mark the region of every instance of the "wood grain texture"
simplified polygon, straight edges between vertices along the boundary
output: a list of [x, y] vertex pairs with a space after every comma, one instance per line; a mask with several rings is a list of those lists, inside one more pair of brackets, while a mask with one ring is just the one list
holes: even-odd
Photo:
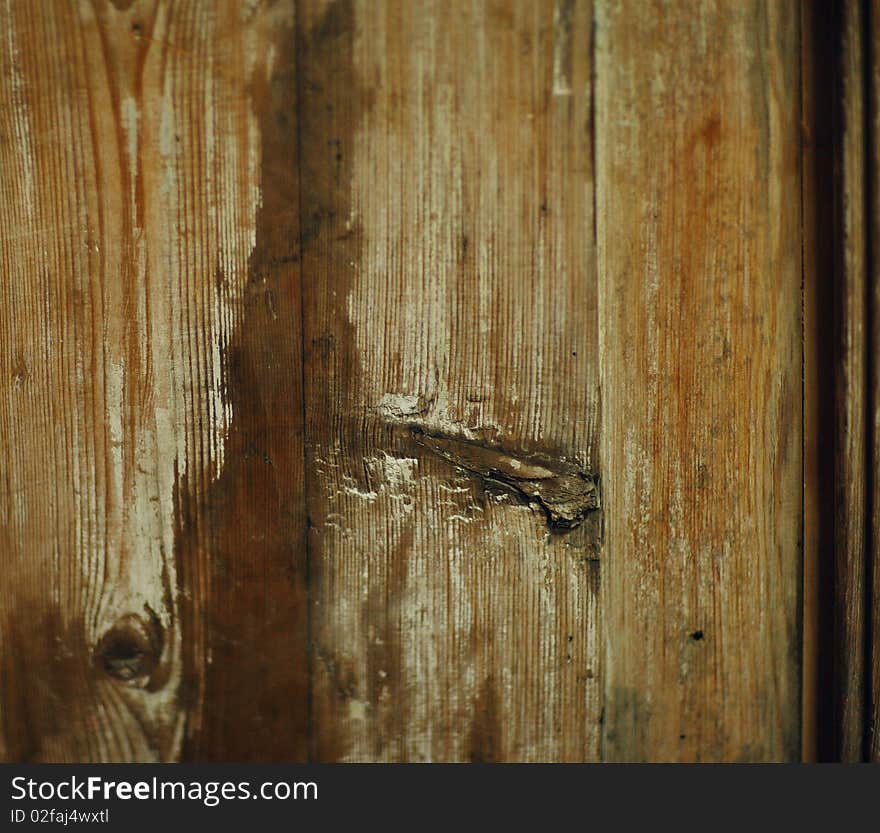
[[0, 605], [0, 759], [24, 761], [303, 757], [306, 753], [307, 686], [299, 288], [295, 262], [298, 225], [296, 173], [292, 3], [39, 2], [10, 0], [0, 5], [0, 499], [0, 548], [4, 561]]
[[578, 505], [575, 528], [556, 530], [538, 494], [553, 501], [574, 482], [599, 477], [596, 295], [590, 126], [590, 5], [584, 2], [307, 2], [299, 4], [303, 259], [315, 737], [314, 755], [321, 760], [590, 760], [599, 757], [600, 626], [598, 604], [600, 509]]
[[837, 5], [834, 30], [839, 34], [836, 105], [833, 115], [837, 142], [835, 157], [835, 258], [832, 351], [834, 366], [834, 575], [833, 596], [834, 618], [834, 759], [853, 763], [863, 759], [866, 727], [866, 542], [867, 475], [866, 396], [867, 363], [866, 300], [867, 244], [866, 236], [865, 79], [864, 54], [865, 22], [860, 1], [845, 0]]
[[799, 756], [800, 640], [799, 617], [802, 490], [799, 8], [793, 3], [644, 3], [597, 0], [595, 25], [597, 230], [602, 411], [601, 448], [605, 537], [602, 608], [606, 643], [604, 753], [609, 760], [793, 760]]
[[0, 761], [184, 760], [487, 761], [880, 759], [880, 509], [874, 473], [880, 465], [880, 294], [875, 241], [880, 238], [880, 4], [858, 0], [700, 0], [418, 0], [0, 0]]
[[868, 411], [869, 450], [866, 489], [869, 511], [869, 545], [868, 554], [871, 583], [868, 638], [870, 642], [870, 696], [868, 718], [867, 758], [873, 762], [880, 762], [880, 497], [878, 493], [880, 462], [880, 268], [880, 144], [880, 10], [880, 0], [872, 0], [867, 4], [868, 16], [866, 23], [868, 83], [866, 89], [868, 93], [866, 127], [867, 164], [869, 196], [867, 202], [870, 219], [868, 229], [868, 305], [869, 338], [867, 355], [868, 365]]

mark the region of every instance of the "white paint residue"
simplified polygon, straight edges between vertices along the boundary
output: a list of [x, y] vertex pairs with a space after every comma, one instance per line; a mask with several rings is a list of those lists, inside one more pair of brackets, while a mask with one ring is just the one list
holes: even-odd
[[126, 149], [129, 174], [129, 184], [130, 196], [132, 207], [136, 202], [136, 186], [139, 161], [138, 156], [138, 134], [140, 115], [139, 107], [135, 99], [130, 96], [126, 96], [121, 100], [120, 117], [122, 127], [126, 135], [127, 144]]
[[420, 396], [390, 393], [382, 394], [376, 409], [381, 418], [390, 422], [397, 422], [420, 426], [424, 428], [467, 439], [475, 439], [488, 431], [500, 436], [502, 429], [499, 423], [489, 419], [483, 419], [473, 426], [466, 425], [452, 413], [445, 388], [439, 387], [436, 394], [429, 399]]
[[367, 719], [370, 704], [367, 702], [353, 698], [348, 701], [349, 719], [362, 722]]
[[420, 402], [420, 397], [413, 395], [386, 393], [381, 398], [378, 407], [381, 414], [387, 418], [392, 419], [403, 419], [407, 417], [419, 414], [422, 409]]
[[[171, 412], [167, 408], [161, 407], [156, 409], [156, 441], [157, 457], [162, 460], [174, 459], [176, 451], [175, 431]], [[170, 466], [162, 466], [157, 471], [156, 485], [159, 510], [163, 519], [174, 518], [175, 471]], [[174, 525], [163, 522], [161, 529], [162, 552], [169, 555], [174, 552]], [[183, 478], [186, 474], [186, 460], [179, 461], [177, 475]]]
[[411, 488], [414, 482], [414, 473], [418, 463], [417, 458], [397, 457], [382, 452], [381, 459], [384, 477], [389, 486], [396, 491]]
[[471, 487], [466, 485], [462, 486], [450, 486], [441, 481], [437, 483], [436, 487], [438, 491], [453, 494], [462, 494], [471, 492]]
[[571, 0], [557, 0], [554, 9], [554, 40], [553, 63], [553, 96], [572, 96], [572, 89], [570, 76], [571, 46]]
[[370, 502], [373, 502], [377, 500], [379, 496], [375, 491], [361, 490], [355, 485], [349, 485], [347, 484], [343, 486], [343, 492], [348, 495]]
[[[105, 395], [107, 428], [109, 439], [109, 452], [115, 487], [120, 490], [124, 478], [123, 463], [124, 382], [125, 372], [123, 360], [119, 358], [118, 362], [109, 361], [105, 368]], [[121, 490], [116, 496], [121, 499]]]
[[475, 521], [475, 517], [468, 517], [463, 515], [457, 514], [451, 514], [448, 519], [450, 523], [457, 522], [468, 524]]

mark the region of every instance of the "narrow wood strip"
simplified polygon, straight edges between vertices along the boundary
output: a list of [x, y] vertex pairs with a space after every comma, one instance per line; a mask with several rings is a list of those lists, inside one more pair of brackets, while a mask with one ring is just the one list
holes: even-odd
[[802, 4], [803, 172], [803, 244], [804, 388], [803, 655], [802, 746], [804, 761], [828, 760], [834, 757], [833, 690], [828, 684], [833, 675], [833, 513], [828, 510], [834, 503], [834, 445], [828, 441], [835, 429], [833, 355], [829, 318], [834, 296], [834, 180], [835, 132], [830, 113], [834, 112], [837, 87], [834, 72], [837, 44], [834, 11], [829, 3], [811, 0]]
[[869, 329], [870, 337], [868, 357], [869, 383], [868, 419], [871, 455], [869, 459], [868, 498], [870, 507], [869, 548], [872, 594], [869, 635], [871, 654], [871, 693], [868, 732], [868, 756], [871, 761], [880, 762], [880, 497], [877, 492], [880, 481], [880, 353], [880, 147], [878, 143], [880, 139], [880, 1], [870, 0], [869, 8], [867, 63], [869, 75], [868, 94], [868, 131], [866, 137], [870, 218], [868, 242], [869, 248]]
[[866, 234], [864, 56], [865, 21], [860, 0], [842, 0], [834, 30], [839, 33], [836, 108], [834, 115], [837, 144], [836, 149], [834, 323], [833, 333], [835, 425], [834, 430], [834, 686], [835, 758], [851, 763], [863, 759], [866, 724], [866, 607], [866, 403]]

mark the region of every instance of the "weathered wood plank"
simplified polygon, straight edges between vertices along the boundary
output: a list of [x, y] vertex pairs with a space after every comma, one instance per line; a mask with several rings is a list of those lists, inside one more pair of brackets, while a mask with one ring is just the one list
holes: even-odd
[[800, 96], [798, 10], [795, 3], [643, 3], [596, 0], [596, 149], [603, 502], [606, 525], [603, 558], [603, 616], [606, 638], [604, 752], [607, 759], [718, 760], [795, 759], [799, 753], [800, 644], [799, 609], [802, 448], [801, 371]]
[[0, 600], [0, 756], [5, 760], [125, 760], [304, 757], [306, 749], [307, 692], [303, 550], [300, 312], [295, 256], [298, 227], [296, 161], [289, 135], [295, 131], [293, 4], [288, 0], [273, 4], [114, 2], [53, 3], [19, 0], [0, 7], [0, 541], [4, 564]]
[[866, 727], [866, 538], [866, 346], [866, 280], [867, 260], [866, 237], [865, 81], [864, 54], [865, 22], [859, 0], [842, 0], [836, 7], [834, 30], [838, 35], [834, 124], [836, 138], [834, 223], [835, 257], [832, 341], [834, 392], [834, 573], [833, 596], [834, 620], [834, 759], [852, 763], [863, 759]]
[[871, 687], [867, 751], [869, 760], [880, 763], [880, 496], [878, 492], [880, 464], [880, 147], [878, 143], [880, 139], [880, 0], [872, 0], [868, 5], [869, 20], [866, 26], [868, 69], [868, 109], [866, 145], [869, 154], [867, 160], [868, 170], [870, 223], [868, 229], [869, 323], [868, 373], [869, 397], [867, 418], [870, 435], [870, 456], [868, 460], [867, 496], [870, 509], [870, 549], [868, 553], [871, 575], [870, 625]]
[[584, 760], [598, 757], [600, 648], [597, 599], [599, 551], [595, 480], [599, 472], [596, 301], [590, 132], [590, 6], [583, 2], [448, 3], [326, 2], [307, 0], [300, 13], [302, 194], [315, 741], [314, 755], [321, 760]]

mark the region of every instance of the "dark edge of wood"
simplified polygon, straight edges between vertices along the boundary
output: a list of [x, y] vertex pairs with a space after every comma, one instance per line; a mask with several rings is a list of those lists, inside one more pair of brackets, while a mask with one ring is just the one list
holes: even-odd
[[362, 414], [351, 406], [357, 401], [355, 388], [360, 372], [352, 328], [345, 315], [337, 313], [325, 279], [332, 273], [335, 289], [342, 298], [348, 295], [349, 263], [360, 260], [360, 228], [348, 234], [343, 226], [350, 213], [347, 199], [351, 176], [349, 149], [367, 94], [354, 74], [352, 45], [355, 32], [355, 6], [352, 0], [342, 0], [329, 4], [299, 0], [296, 11], [297, 95], [299, 162], [299, 234], [303, 327], [302, 337], [305, 422], [305, 510], [308, 544], [308, 615], [310, 761], [327, 762], [337, 761], [340, 727], [321, 719], [322, 699], [321, 676], [325, 661], [318, 604], [324, 573], [324, 541], [318, 533], [324, 517], [316, 471], [316, 453], [338, 431], [351, 438], [363, 436]]
[[[832, 559], [834, 577], [830, 588], [833, 642], [830, 684], [833, 714], [827, 730], [831, 741], [823, 760], [854, 762], [864, 759], [865, 724], [866, 646], [865, 613], [867, 551], [864, 538], [866, 502], [866, 446], [864, 385], [866, 378], [864, 310], [858, 308], [865, 301], [865, 247], [857, 238], [866, 231], [865, 193], [850, 193], [857, 184], [847, 176], [851, 153], [863, 154], [865, 127], [864, 96], [865, 78], [864, 9], [862, 0], [840, 0], [833, 4], [832, 18], [834, 94], [831, 108], [834, 146], [831, 161], [834, 185], [832, 302], [833, 320], [828, 348], [833, 357], [829, 389], [834, 415], [829, 445], [833, 447]], [[850, 107], [861, 106], [860, 123], [851, 116]], [[865, 177], [865, 159], [856, 162], [859, 177]], [[858, 334], [854, 344], [846, 345], [847, 332]], [[850, 251], [853, 242], [848, 237], [847, 219], [857, 248]], [[861, 134], [853, 139], [851, 131], [858, 130]], [[862, 76], [853, 79], [851, 69]]]
[[798, 101], [800, 130], [798, 144], [800, 191], [801, 284], [800, 289], [801, 317], [801, 418], [800, 422], [801, 444], [801, 491], [799, 545], [799, 564], [797, 616], [797, 632], [800, 636], [798, 647], [798, 663], [801, 686], [801, 696], [798, 702], [799, 713], [798, 724], [800, 728], [799, 745], [799, 760], [804, 761], [808, 744], [815, 746], [815, 726], [806, 721], [806, 633], [805, 629], [807, 557], [806, 524], [806, 510], [807, 500], [806, 481], [808, 461], [807, 410], [805, 393], [807, 385], [806, 365], [807, 357], [806, 324], [806, 294], [807, 272], [805, 261], [805, 237], [806, 217], [805, 200], [808, 184], [806, 179], [807, 151], [805, 138], [807, 103], [805, 99], [805, 23], [804, 6], [802, 5], [796, 19], [798, 29], [797, 44], [798, 61], [797, 65], [799, 97]]
[[313, 626], [311, 572], [311, 554], [309, 530], [311, 526], [309, 511], [310, 475], [308, 460], [309, 431], [307, 419], [306, 396], [307, 387], [306, 372], [306, 325], [304, 275], [303, 212], [304, 208], [302, 182], [303, 177], [302, 162], [302, 71], [300, 51], [301, 39], [301, 4], [299, 0], [295, 4], [294, 29], [294, 53], [296, 133], [298, 228], [297, 246], [299, 254], [300, 330], [301, 412], [303, 436], [303, 501], [305, 508], [304, 554], [305, 588], [307, 610], [306, 619], [307, 671], [308, 686], [307, 699], [307, 760], [311, 762], [315, 760]]
[[876, 513], [877, 509], [875, 466], [877, 458], [877, 444], [875, 416], [877, 404], [877, 358], [874, 347], [877, 343], [876, 332], [875, 284], [877, 277], [873, 233], [877, 226], [877, 153], [875, 126], [877, 97], [876, 82], [876, 63], [878, 56], [875, 42], [877, 3], [872, 0], [862, 0], [864, 109], [865, 201], [866, 232], [865, 237], [865, 340], [866, 348], [865, 371], [866, 450], [865, 477], [865, 627], [865, 691], [864, 695], [865, 717], [864, 757], [866, 761], [876, 760], [879, 752], [876, 733], [878, 685], [877, 648], [878, 611], [875, 584], [878, 578]]
[[832, 588], [834, 584], [834, 542], [833, 538], [834, 472], [833, 444], [824, 439], [835, 435], [833, 344], [826, 325], [828, 312], [832, 310], [835, 267], [835, 242], [838, 235], [835, 217], [835, 158], [839, 150], [835, 125], [828, 115], [835, 112], [835, 96], [839, 87], [836, 51], [839, 40], [839, 18], [832, 6], [819, 0], [807, 0], [803, 7], [803, 75], [806, 142], [804, 164], [804, 385], [805, 499], [804, 536], [803, 685], [803, 760], [832, 760], [834, 756], [833, 636], [834, 618]]
[[[302, 459], [304, 425], [300, 427], [301, 374], [294, 372], [301, 348], [295, 332], [302, 318], [298, 309], [297, 195], [298, 163], [289, 150], [289, 133], [296, 115], [294, 63], [296, 27], [292, 25], [276, 32], [278, 56], [270, 78], [257, 78], [249, 90], [261, 127], [261, 203], [256, 216], [256, 241], [249, 259], [240, 317], [223, 358], [226, 395], [234, 408], [222, 472], [204, 496], [192, 497], [178, 489], [176, 555], [184, 603], [182, 614], [184, 637], [196, 632], [199, 617], [207, 633], [205, 645], [184, 643], [185, 696], [188, 710], [195, 709], [201, 690], [205, 709], [197, 728], [188, 727], [183, 749], [183, 761], [298, 762], [306, 759], [308, 724], [304, 709], [308, 693], [307, 652], [301, 636], [306, 631], [306, 594], [303, 559], [305, 508], [296, 474]], [[210, 533], [201, 539], [196, 521], [204, 511]], [[200, 581], [209, 585], [211, 591], [196, 593]]]

